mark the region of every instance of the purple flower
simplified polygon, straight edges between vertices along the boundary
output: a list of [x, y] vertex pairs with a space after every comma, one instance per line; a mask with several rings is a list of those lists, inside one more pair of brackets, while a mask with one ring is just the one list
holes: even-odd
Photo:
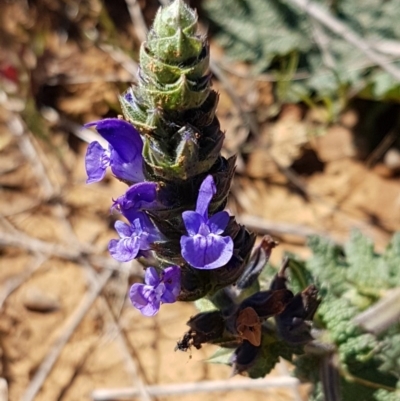
[[136, 283], [131, 286], [129, 296], [133, 306], [140, 310], [141, 313], [146, 316], [154, 316], [159, 310], [161, 303], [172, 303], [176, 301], [180, 291], [180, 268], [177, 266], [170, 266], [161, 272], [161, 276], [158, 275], [157, 270], [153, 267], [147, 268], [145, 274], [145, 284]]
[[216, 192], [216, 187], [212, 176], [208, 175], [204, 180], [200, 188], [195, 211], [185, 211], [182, 215], [188, 236], [182, 236], [180, 241], [182, 257], [192, 266], [199, 269], [213, 269], [218, 268], [226, 264], [232, 258], [234, 244], [231, 237], [222, 235], [229, 222], [229, 214], [225, 211], [218, 212], [209, 219], [208, 216], [208, 208], [211, 201]]
[[140, 211], [144, 209], [149, 210], [156, 206], [157, 191], [158, 185], [154, 182], [141, 182], [136, 184], [135, 184], [128, 189], [125, 194], [119, 197], [115, 200], [111, 209], [112, 210], [116, 209], [126, 217], [130, 221], [134, 221]]
[[109, 242], [108, 250], [113, 258], [121, 262], [126, 262], [140, 256], [140, 251], [145, 251], [150, 250], [150, 244], [159, 238], [159, 235], [156, 229], [146, 214], [142, 212], [137, 212], [136, 217], [129, 225], [121, 221], [117, 221], [115, 224], [115, 228], [121, 238], [118, 240], [114, 239]]
[[91, 183], [103, 180], [106, 170], [110, 165], [112, 171], [117, 178], [131, 182], [139, 182], [144, 180], [142, 168], [142, 153], [143, 143], [138, 131], [129, 123], [123, 120], [114, 118], [110, 118], [90, 123], [85, 125], [85, 127], [90, 127], [94, 126], [98, 132], [109, 144], [109, 148], [105, 149], [96, 141], [91, 143], [88, 147], [86, 155], [85, 164], [88, 177], [87, 183]]

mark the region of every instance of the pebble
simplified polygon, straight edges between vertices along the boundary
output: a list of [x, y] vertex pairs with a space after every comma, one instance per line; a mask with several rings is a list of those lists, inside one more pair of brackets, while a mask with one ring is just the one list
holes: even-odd
[[399, 150], [395, 148], [390, 148], [387, 152], [384, 157], [384, 163], [389, 169], [398, 171], [399, 169], [400, 171], [400, 152]]
[[6, 379], [0, 377], [0, 401], [8, 401], [8, 385]]
[[26, 309], [37, 312], [44, 313], [48, 313], [56, 311], [60, 308], [60, 303], [57, 299], [41, 290], [37, 288], [29, 288], [26, 292], [24, 296], [23, 303]]

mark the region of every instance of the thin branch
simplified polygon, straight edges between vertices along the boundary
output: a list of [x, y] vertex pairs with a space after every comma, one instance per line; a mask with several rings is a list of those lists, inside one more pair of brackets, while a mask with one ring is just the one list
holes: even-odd
[[333, 55], [330, 50], [330, 40], [328, 36], [319, 23], [315, 21], [312, 21], [313, 35], [315, 42], [319, 48], [321, 53], [322, 59], [326, 67], [331, 70], [335, 70], [335, 59]]
[[126, 70], [131, 76], [132, 81], [136, 81], [136, 76], [138, 68], [138, 64], [120, 49], [106, 44], [99, 44], [98, 47]]
[[112, 275], [112, 271], [107, 270], [100, 274], [98, 281], [94, 283], [71, 315], [60, 329], [60, 333], [54, 342], [49, 353], [45, 357], [33, 377], [21, 399], [21, 401], [33, 401], [41, 388], [46, 378], [52, 369], [65, 345], [68, 341], [104, 287]]
[[398, 81], [400, 81], [400, 69], [391, 64], [390, 60], [385, 56], [376, 52], [370, 44], [354, 32], [347, 26], [324, 9], [319, 5], [309, 0], [284, 0], [288, 3], [300, 9], [339, 36], [340, 36], [345, 40], [364, 53], [368, 58], [379, 66], [385, 71], [394, 77]]
[[33, 274], [48, 258], [42, 255], [38, 255], [33, 261], [30, 261], [28, 265], [20, 274], [13, 276], [4, 282], [0, 290], [0, 309], [3, 307], [4, 303], [8, 297], [26, 281], [30, 278]]
[[371, 153], [368, 157], [365, 163], [368, 168], [372, 168], [378, 161], [386, 152], [399, 137], [400, 135], [400, 118], [395, 127], [390, 131], [389, 131], [378, 145]]
[[340, 389], [340, 374], [338, 368], [338, 357], [335, 353], [331, 353], [326, 355], [321, 359], [320, 372], [320, 378], [322, 383], [324, 396], [325, 401], [342, 401]]
[[[89, 280], [89, 284], [91, 288], [101, 288], [104, 286], [98, 276], [93, 265], [90, 264], [87, 259], [88, 255], [87, 252], [92, 250], [92, 246], [81, 244], [68, 218], [67, 213], [63, 204], [58, 203], [53, 207], [58, 220], [62, 225], [64, 232], [63, 237], [68, 239], [70, 245], [69, 248], [80, 250], [80, 255], [79, 259], [80, 263], [86, 267], [87, 276]], [[123, 337], [113, 314], [104, 296], [100, 296], [100, 300], [102, 301], [103, 311], [106, 315], [108, 315], [113, 327], [113, 332], [117, 334], [117, 338], [122, 349], [122, 354], [126, 362], [128, 372], [130, 372], [133, 378], [133, 383], [139, 388], [142, 401], [150, 401], [151, 398], [146, 391], [145, 386], [138, 373], [137, 365], [130, 355]], [[51, 367], [47, 368], [51, 363], [49, 362], [48, 365], [43, 365], [41, 380], [43, 384], [46, 377], [46, 369], [49, 374]], [[20, 233], [16, 229], [12, 230], [14, 236], [20, 237]], [[63, 347], [60, 340], [59, 352], [60, 354]], [[73, 328], [71, 327], [70, 336], [73, 332]], [[111, 278], [111, 271], [107, 275]], [[51, 356], [50, 355], [48, 361], [52, 361]], [[64, 346], [68, 340], [67, 338], [64, 342]], [[84, 315], [82, 315], [81, 320]]]
[[[267, 147], [265, 151], [282, 174], [286, 177], [288, 181], [298, 189], [308, 200], [312, 200], [327, 206], [334, 212], [343, 216], [349, 225], [354, 226], [362, 230], [367, 231], [371, 230], [371, 225], [366, 222], [353, 217], [348, 213], [340, 208], [340, 206], [324, 197], [324, 196], [309, 190], [307, 183], [292, 168], [283, 166], [271, 153]], [[258, 124], [254, 117], [242, 107], [242, 102], [235, 92], [235, 91], [226, 75], [215, 60], [210, 60], [210, 68], [213, 73], [219, 79], [227, 93], [230, 97], [234, 105], [237, 109], [244, 123], [255, 136], [259, 137], [259, 129]], [[386, 236], [388, 234], [382, 233]]]
[[353, 322], [361, 327], [365, 330], [374, 334], [379, 335], [393, 325], [399, 322], [400, 318], [400, 287], [389, 291], [376, 303], [356, 316], [353, 320]]
[[54, 194], [54, 187], [46, 174], [46, 170], [36, 149], [32, 141], [32, 139], [22, 118], [15, 114], [8, 122], [8, 127], [13, 134], [20, 139], [18, 142], [22, 153], [28, 160], [36, 177], [38, 184], [42, 189], [45, 199], [51, 198]]
[[[234, 105], [238, 111], [244, 123], [255, 136], [259, 138], [259, 126], [253, 115], [242, 108], [242, 101], [237, 95], [229, 80], [220, 67], [212, 58], [210, 61], [210, 68], [212, 72], [220, 81], [224, 87], [225, 90], [231, 99]], [[283, 166], [267, 148], [266, 152], [278, 169], [288, 180], [291, 183], [303, 193], [309, 195], [306, 183], [304, 181], [292, 168]], [[245, 141], [246, 137], [242, 137], [242, 141]]]
[[[332, 236], [326, 232], [319, 230], [314, 229], [303, 225], [287, 223], [277, 222], [264, 219], [260, 217], [246, 214], [240, 214], [237, 218], [240, 223], [244, 225], [251, 230], [264, 235], [269, 234], [273, 236], [291, 235], [305, 239], [310, 236], [317, 236], [324, 237], [332, 241]], [[340, 241], [334, 239], [333, 241], [339, 245]]]
[[99, 76], [94, 76], [93, 74], [87, 75], [78, 75], [80, 76], [70, 74], [57, 74], [48, 76], [46, 80], [46, 85], [52, 86], [63, 85], [75, 85], [88, 84], [105, 83], [103, 82], [112, 83], [125, 83], [126, 81], [125, 79], [121, 79], [120, 75], [114, 73], [106, 74]]
[[[168, 385], [154, 385], [147, 388], [150, 395], [155, 396], [172, 396], [190, 394], [190, 395], [201, 392], [228, 391], [265, 389], [290, 387], [299, 385], [298, 379], [291, 377], [278, 377], [276, 378], [254, 380], [250, 379], [239, 380], [203, 381], [192, 383], [184, 383]], [[92, 394], [92, 400], [97, 401], [109, 401], [117, 399], [128, 399], [130, 400], [134, 397], [138, 396], [139, 392], [137, 388], [121, 388], [119, 389], [97, 389]]]
[[[283, 359], [281, 359], [279, 364], [277, 364], [276, 369], [277, 367], [280, 376], [283, 377], [290, 377], [292, 376], [288, 368], [288, 364], [290, 363]], [[302, 397], [300, 393], [300, 386], [298, 385], [293, 385], [292, 388], [293, 397], [293, 401], [302, 401]], [[300, 384], [300, 383], [301, 382], [297, 383]]]
[[76, 262], [80, 262], [82, 258], [87, 258], [90, 263], [105, 269], [114, 270], [121, 270], [121, 263], [109, 258], [96, 255], [101, 251], [94, 249], [82, 249], [70, 247], [53, 243], [48, 243], [29, 236], [21, 232], [17, 235], [6, 233], [0, 231], [0, 245], [7, 246], [12, 246], [29, 251], [33, 253], [41, 253], [50, 256], [54, 256], [69, 260]]
[[370, 45], [377, 51], [381, 53], [385, 54], [390, 57], [399, 57], [400, 55], [400, 43], [399, 41], [391, 40], [379, 39], [377, 40], [372, 40], [370, 41]]
[[140, 42], [145, 42], [147, 38], [147, 33], [148, 29], [144, 18], [139, 4], [137, 0], [126, 0], [126, 2], [133, 26]]
[[9, 400], [8, 395], [8, 384], [5, 378], [0, 378], [0, 401], [7, 401]]
[[[140, 398], [144, 401], [151, 401], [152, 397], [148, 393], [146, 386], [139, 374], [138, 363], [133, 359], [131, 354], [130, 354], [126, 339], [122, 332], [114, 315], [104, 295], [100, 296], [102, 312], [108, 319], [111, 325], [112, 334], [115, 334], [118, 343], [121, 349], [121, 353], [125, 361], [126, 369], [133, 379], [133, 383], [138, 390]], [[95, 271], [93, 266], [88, 262], [84, 262], [89, 280], [94, 285], [98, 284], [98, 276]]]
[[[328, 76], [330, 72], [316, 72], [312, 74], [307, 70], [302, 70], [300, 69], [290, 77], [282, 77], [277, 74], [269, 73], [254, 74], [250, 73], [244, 73], [237, 70], [234, 65], [222, 59], [214, 60], [214, 62], [219, 65], [221, 69], [239, 78], [259, 82], [270, 82], [299, 81], [305, 80], [311, 78], [312, 76], [316, 78], [322, 78]], [[354, 64], [345, 71], [352, 72], [363, 70], [367, 68], [375, 67], [377, 64], [368, 59], [363, 59], [359, 62]], [[390, 64], [399, 61], [399, 54], [395, 53], [389, 56]]]
[[0, 245], [15, 246], [13, 247], [21, 248], [27, 250], [31, 252], [37, 252], [62, 258], [69, 260], [76, 261], [81, 257], [83, 253], [80, 249], [76, 249], [54, 243], [48, 243], [29, 236], [21, 232], [17, 237], [17, 235], [1, 232], [0, 233]]

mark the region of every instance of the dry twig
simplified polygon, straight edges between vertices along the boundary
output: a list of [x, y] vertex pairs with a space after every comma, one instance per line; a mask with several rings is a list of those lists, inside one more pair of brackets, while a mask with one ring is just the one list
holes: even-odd
[[362, 38], [360, 37], [347, 26], [326, 11], [319, 5], [309, 0], [284, 0], [288, 3], [300, 9], [314, 19], [329, 29], [335, 34], [340, 36], [345, 40], [361, 51], [372, 61], [392, 76], [398, 81], [400, 81], [400, 70], [392, 64], [390, 60], [383, 55], [376, 52], [370, 44]]
[[[273, 236], [291, 235], [305, 239], [310, 236], [315, 235], [332, 239], [332, 237], [325, 232], [318, 230], [316, 230], [306, 226], [295, 224], [277, 222], [266, 220], [257, 216], [250, 215], [246, 214], [241, 214], [238, 218], [241, 224], [243, 224], [251, 230], [263, 235], [269, 234]], [[334, 242], [339, 243], [339, 240]]]
[[124, 68], [131, 76], [132, 81], [136, 81], [136, 75], [138, 67], [138, 64], [120, 49], [114, 47], [110, 45], [103, 44], [99, 44], [99, 48], [116, 62]]
[[139, 4], [137, 0], [126, 0], [126, 2], [133, 26], [140, 42], [145, 42], [147, 37], [147, 33], [148, 29]]
[[8, 385], [7, 381], [3, 378], [0, 378], [0, 401], [8, 401]]
[[21, 401], [33, 401], [36, 395], [42, 386], [45, 380], [58, 358], [62, 350], [100, 293], [113, 273], [111, 272], [113, 271], [107, 270], [99, 275], [98, 281], [94, 282], [79, 304], [60, 329], [60, 333], [54, 342], [49, 352], [43, 360], [33, 377], [24, 394], [21, 399]]
[[[104, 296], [100, 296], [101, 306], [103, 314], [108, 320], [110, 322], [112, 331], [110, 334], [115, 336], [121, 349], [121, 353], [125, 361], [125, 365], [127, 370], [130, 374], [137, 389], [140, 397], [144, 401], [149, 401], [153, 398], [149, 394], [145, 385], [139, 373], [138, 365], [139, 361], [135, 361], [129, 351], [126, 338], [122, 332], [116, 319], [107, 301]], [[84, 264], [89, 279], [93, 286], [98, 282], [98, 277], [93, 266], [86, 262]], [[125, 300], [125, 293], [124, 298]]]
[[29, 262], [28, 266], [20, 274], [13, 276], [6, 281], [2, 286], [0, 290], [0, 309], [3, 307], [4, 303], [9, 296], [25, 282], [29, 279], [38, 268], [43, 265], [43, 264], [47, 259], [47, 257], [42, 255], [37, 255], [35, 259]]
[[386, 134], [382, 140], [378, 145], [371, 153], [368, 157], [365, 163], [366, 163], [367, 167], [372, 168], [400, 136], [400, 118], [399, 118], [394, 128]]
[[8, 127], [13, 134], [19, 138], [18, 142], [22, 153], [31, 164], [33, 171], [37, 178], [38, 185], [42, 188], [43, 195], [45, 199], [48, 199], [55, 195], [54, 187], [46, 173], [46, 170], [36, 149], [32, 141], [33, 139], [25, 124], [21, 117], [15, 114], [8, 123]]
[[[340, 205], [333, 203], [325, 197], [309, 190], [307, 184], [294, 170], [289, 167], [282, 166], [280, 162], [272, 155], [267, 147], [265, 150], [280, 172], [286, 177], [288, 181], [298, 189], [306, 198], [325, 205], [329, 207], [332, 213], [341, 214], [351, 228], [355, 227], [365, 232], [371, 232], [371, 225], [367, 222], [354, 218], [345, 211], [340, 208]], [[259, 135], [259, 130], [257, 122], [252, 115], [244, 110], [240, 100], [225, 74], [216, 62], [210, 62], [210, 67], [213, 72], [221, 82], [228, 95], [230, 96], [233, 103], [239, 112], [244, 123], [256, 137]], [[375, 228], [373, 235], [377, 231]], [[385, 236], [388, 234], [381, 233]]]
[[70, 247], [53, 243], [48, 243], [29, 236], [21, 232], [18, 235], [6, 233], [0, 231], [0, 245], [18, 247], [16, 248], [24, 249], [33, 253], [41, 253], [50, 256], [54, 256], [76, 262], [80, 262], [82, 258], [87, 258], [91, 264], [110, 270], [121, 270], [121, 264], [110, 258], [102, 256], [98, 256], [102, 250], [90, 249], [81, 249], [83, 248], [74, 249]]
[[[203, 381], [195, 383], [182, 383], [170, 385], [154, 385], [147, 388], [150, 395], [155, 396], [173, 396], [203, 392], [225, 391], [265, 389], [291, 387], [298, 386], [300, 381], [293, 377], [278, 377], [276, 378], [254, 380], [250, 379], [239, 380]], [[138, 388], [121, 388], [119, 389], [101, 389], [95, 390], [92, 394], [93, 401], [109, 401], [117, 399], [131, 399], [139, 394]]]

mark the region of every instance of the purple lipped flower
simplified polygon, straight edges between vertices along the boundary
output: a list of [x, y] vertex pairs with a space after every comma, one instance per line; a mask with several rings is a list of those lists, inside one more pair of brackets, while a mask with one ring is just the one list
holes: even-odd
[[213, 269], [218, 268], [226, 264], [232, 257], [234, 245], [231, 237], [222, 235], [229, 222], [229, 214], [225, 211], [218, 212], [208, 219], [208, 208], [211, 201], [216, 192], [216, 187], [212, 176], [208, 175], [201, 185], [199, 192], [195, 211], [187, 211], [183, 212], [182, 216], [188, 235], [182, 236], [180, 241], [182, 257], [192, 266], [199, 269]]
[[152, 267], [147, 268], [145, 274], [145, 284], [137, 283], [133, 284], [130, 290], [129, 296], [133, 306], [141, 311], [141, 313], [146, 316], [154, 316], [159, 310], [161, 303], [172, 303], [176, 301], [180, 291], [180, 268], [177, 266], [170, 266], [163, 270], [159, 276], [156, 269]]
[[144, 209], [149, 210], [157, 206], [157, 192], [158, 184], [154, 182], [148, 182], [146, 181], [135, 184], [128, 189], [125, 194], [114, 200], [111, 210], [117, 210], [122, 214], [130, 221], [134, 221], [140, 211]]
[[85, 160], [86, 171], [88, 176], [87, 183], [97, 182], [103, 179], [105, 175], [107, 167], [110, 166], [112, 171], [117, 178], [131, 182], [139, 182], [144, 181], [144, 177], [142, 167], [143, 162], [142, 155], [143, 142], [138, 131], [129, 123], [123, 120], [115, 118], [109, 118], [86, 124], [86, 128], [94, 126], [98, 132], [109, 144], [109, 148], [105, 149], [96, 141], [92, 142], [88, 147]]
[[141, 212], [137, 212], [136, 217], [129, 225], [121, 221], [117, 221], [115, 224], [115, 228], [121, 238], [117, 240], [115, 239], [110, 240], [108, 248], [110, 253], [113, 258], [121, 262], [126, 262], [140, 256], [140, 252], [150, 250], [150, 244], [160, 238], [160, 236], [153, 224], [145, 213]]

